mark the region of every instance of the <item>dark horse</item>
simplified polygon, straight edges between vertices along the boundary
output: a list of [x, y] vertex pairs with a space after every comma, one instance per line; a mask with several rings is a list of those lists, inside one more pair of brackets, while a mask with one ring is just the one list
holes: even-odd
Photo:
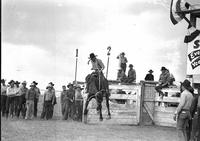
[[87, 93], [88, 91], [87, 99], [85, 103], [84, 114], [84, 118], [88, 117], [87, 116], [88, 110], [87, 108], [89, 103], [92, 98], [95, 98], [97, 103], [97, 111], [99, 114], [100, 115], [99, 120], [101, 121], [103, 120], [102, 111], [102, 105], [103, 97], [107, 98], [106, 99], [106, 103], [108, 114], [107, 119], [110, 119], [111, 117], [109, 106], [109, 96], [110, 96], [108, 83], [107, 79], [103, 76], [102, 72], [94, 72], [91, 74], [87, 75], [86, 79], [87, 87]]

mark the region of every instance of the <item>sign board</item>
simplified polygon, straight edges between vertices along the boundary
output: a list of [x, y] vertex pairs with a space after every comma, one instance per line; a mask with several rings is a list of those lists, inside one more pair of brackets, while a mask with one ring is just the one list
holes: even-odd
[[188, 43], [187, 61], [187, 75], [196, 75], [200, 74], [200, 35], [198, 36], [192, 41]]

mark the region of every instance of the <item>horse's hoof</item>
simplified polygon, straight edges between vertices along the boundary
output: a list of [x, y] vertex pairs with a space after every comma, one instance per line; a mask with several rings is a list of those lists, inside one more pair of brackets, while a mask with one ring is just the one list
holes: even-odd
[[99, 118], [99, 121], [103, 121], [103, 118]]
[[84, 123], [87, 124], [87, 115], [84, 115]]
[[105, 118], [108, 120], [111, 119], [111, 115], [109, 115]]

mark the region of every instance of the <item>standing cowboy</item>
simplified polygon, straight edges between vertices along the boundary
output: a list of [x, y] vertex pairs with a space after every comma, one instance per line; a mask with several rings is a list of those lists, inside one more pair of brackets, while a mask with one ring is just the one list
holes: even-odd
[[54, 95], [53, 98], [53, 104], [52, 102], [53, 105], [52, 106], [51, 117], [53, 117], [53, 113], [55, 104], [57, 104], [56, 96], [55, 91], [54, 84], [55, 83], [51, 82], [48, 84], [52, 86], [52, 91]]
[[75, 92], [73, 86], [74, 85], [70, 83], [66, 86], [69, 88], [66, 92], [62, 97], [63, 109], [63, 120], [67, 120], [69, 116], [70, 117], [73, 118], [74, 113], [74, 109], [72, 108], [74, 108], [73, 103], [74, 105], [74, 100]]
[[7, 119], [10, 111], [10, 116], [13, 117], [14, 109], [14, 98], [16, 94], [16, 90], [14, 86], [15, 82], [16, 81], [12, 80], [7, 84], [11, 85], [7, 88], [7, 93], [6, 108], [6, 117]]
[[15, 82], [15, 88], [16, 94], [14, 98], [14, 113], [16, 117], [17, 115], [17, 113], [19, 105], [19, 96], [20, 98], [19, 93], [20, 87], [19, 86], [20, 82], [16, 81]]
[[182, 84], [181, 82], [181, 87], [182, 91], [180, 99], [180, 102], [175, 112], [174, 119], [175, 120], [177, 120], [177, 127], [178, 133], [178, 137], [180, 141], [187, 141], [189, 137], [188, 138], [187, 129], [189, 122], [189, 121], [191, 118], [190, 110], [193, 98], [193, 96], [191, 92], [190, 91], [191, 87], [190, 83], [186, 78]]
[[82, 119], [83, 104], [83, 98], [81, 94], [81, 92], [83, 89], [83, 87], [82, 89], [80, 85], [76, 85], [75, 88], [75, 114], [76, 120], [81, 121]]
[[119, 63], [120, 69], [121, 69], [125, 72], [123, 73], [126, 73], [126, 69], [127, 65], [126, 64], [128, 61], [126, 57], [125, 58], [125, 53], [123, 52], [121, 53], [119, 53], [121, 54], [117, 56], [117, 59], [119, 59]]
[[27, 92], [25, 97], [26, 99], [26, 104], [27, 110], [26, 111], [26, 115], [25, 119], [32, 119], [34, 115], [34, 100], [36, 96], [37, 92], [35, 90], [35, 84], [33, 83], [31, 83], [30, 87], [31, 87]]
[[34, 101], [34, 117], [37, 117], [37, 113], [38, 109], [37, 108], [40, 95], [40, 90], [37, 86], [38, 83], [35, 81], [31, 82], [34, 84], [34, 90], [36, 91], [36, 95]]
[[1, 79], [1, 110], [2, 116], [5, 116], [6, 112], [6, 104], [7, 94], [6, 96], [7, 87], [5, 83], [5, 79]]
[[27, 82], [25, 81], [23, 81], [22, 84], [22, 86], [19, 91], [19, 97], [18, 101], [19, 99], [19, 104], [17, 113], [17, 117], [19, 117], [21, 111], [21, 113], [23, 118], [25, 118], [26, 110], [26, 98], [25, 98], [27, 91], [28, 93], [28, 88], [26, 86]]
[[19, 102], [18, 100], [19, 103], [17, 111], [17, 117], [19, 117], [21, 111], [22, 114], [22, 117], [25, 118], [26, 112], [26, 93], [28, 92], [28, 88], [26, 86], [27, 82], [25, 81], [23, 81], [22, 84], [22, 86], [19, 90], [18, 98]]
[[145, 77], [145, 81], [154, 81], [153, 69], [152, 71], [151, 69], [147, 72], [149, 72]]
[[64, 84], [62, 87], [62, 91], [60, 97], [61, 108], [62, 116], [64, 116], [64, 103], [65, 105], [64, 101], [65, 102], [64, 99], [64, 98], [67, 94], [66, 86]]
[[46, 118], [47, 120], [52, 118], [53, 114], [52, 116], [52, 111], [54, 100], [54, 96], [55, 96], [53, 91], [52, 88], [53, 88], [52, 85], [48, 84], [49, 85], [45, 88], [48, 89], [44, 92], [43, 109], [41, 116], [42, 119]]

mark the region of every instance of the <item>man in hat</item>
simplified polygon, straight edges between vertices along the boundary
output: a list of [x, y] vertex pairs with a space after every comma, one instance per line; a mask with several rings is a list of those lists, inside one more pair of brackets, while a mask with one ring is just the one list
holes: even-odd
[[39, 110], [37, 110], [39, 98], [40, 96], [40, 90], [37, 86], [38, 83], [35, 81], [31, 82], [34, 84], [34, 90], [36, 91], [36, 95], [34, 101], [34, 117], [37, 117], [37, 111]]
[[75, 87], [75, 119], [78, 121], [82, 121], [82, 117], [83, 105], [83, 98], [81, 94], [81, 90], [82, 92], [83, 88], [81, 88], [81, 86], [77, 84]]
[[61, 94], [62, 98], [61, 96], [62, 106], [62, 111], [63, 115], [62, 119], [65, 120], [67, 120], [70, 115], [72, 117], [73, 106], [74, 100], [74, 93], [75, 93], [73, 88], [73, 84], [70, 83], [66, 86], [69, 88], [67, 91], [65, 86], [64, 89], [62, 93]]
[[117, 56], [117, 59], [119, 59], [119, 63], [120, 69], [121, 69], [125, 72], [123, 73], [126, 73], [126, 69], [127, 65], [126, 64], [128, 61], [126, 57], [125, 58], [125, 53], [123, 52], [121, 53], [119, 53], [121, 54]]
[[[194, 94], [194, 95], [191, 106], [190, 110], [192, 118], [192, 124], [191, 137], [191, 141], [195, 141], [196, 138], [196, 141], [199, 137], [199, 141], [200, 141], [200, 131], [199, 133], [200, 127], [200, 121], [198, 123], [198, 120], [200, 120], [200, 108], [199, 111], [199, 114], [198, 111], [198, 107], [199, 109], [200, 107], [200, 87], [198, 87], [197, 94]], [[198, 105], [199, 102], [199, 107]]]
[[119, 69], [117, 75], [117, 80], [121, 82], [124, 82], [126, 78], [126, 76], [123, 70], [121, 69]]
[[[90, 60], [88, 61], [91, 61], [92, 65], [92, 69], [90, 69], [95, 71], [93, 72], [92, 73], [93, 76], [98, 76], [98, 79], [103, 81], [104, 79], [105, 81], [105, 78], [102, 71], [103, 71], [105, 67], [102, 61], [103, 60], [101, 60], [95, 57], [98, 56], [93, 53], [91, 53], [89, 58]], [[87, 83], [86, 87], [86, 91], [88, 92], [90, 83]]]
[[136, 82], [136, 72], [134, 68], [133, 70], [133, 66], [131, 63], [129, 66], [128, 76], [127, 77], [126, 83], [129, 83]]
[[149, 72], [145, 77], [145, 81], [154, 81], [153, 69], [152, 71], [151, 69], [147, 72]]
[[31, 83], [30, 88], [27, 92], [25, 97], [26, 99], [26, 109], [27, 107], [26, 115], [25, 119], [32, 119], [34, 115], [34, 100], [36, 96], [37, 92], [36, 94], [35, 88], [35, 84], [33, 83]]
[[52, 89], [52, 85], [51, 84], [47, 84], [49, 85], [45, 88], [47, 89], [44, 93], [43, 108], [43, 110], [41, 116], [42, 119], [46, 118], [47, 120], [52, 118], [53, 114], [52, 115], [52, 110], [54, 101], [54, 97], [55, 95]]
[[89, 58], [92, 64], [92, 69], [90, 70], [100, 71], [104, 70], [105, 67], [102, 61], [103, 60], [101, 60], [95, 57], [98, 56], [93, 53], [91, 53]]
[[169, 70], [164, 67], [161, 67], [161, 71], [162, 73], [160, 75], [159, 82], [157, 86], [156, 85], [155, 89], [159, 94], [161, 97], [162, 99], [164, 95], [165, 94], [161, 91], [162, 89], [163, 88], [167, 88], [169, 83], [168, 82], [170, 75], [169, 71], [167, 71]]
[[5, 79], [1, 79], [1, 110], [2, 116], [5, 116], [6, 112], [6, 104], [7, 94], [6, 96], [7, 87], [5, 83]]
[[174, 116], [174, 120], [177, 120], [177, 127], [178, 133], [178, 137], [180, 141], [187, 141], [189, 138], [187, 132], [187, 128], [189, 121], [191, 118], [190, 110], [193, 98], [193, 96], [191, 92], [189, 90], [191, 89], [190, 80], [189, 82], [186, 78], [182, 84], [181, 82], [181, 87], [182, 91], [179, 104], [175, 112]]
[[11, 85], [7, 88], [7, 93], [6, 108], [6, 118], [8, 118], [8, 115], [10, 111], [10, 116], [13, 117], [14, 109], [14, 98], [16, 94], [16, 90], [14, 86], [15, 82], [16, 81], [12, 80], [7, 84]]
[[69, 113], [66, 115], [69, 115], [70, 118], [74, 119], [75, 105], [75, 92], [74, 87], [72, 83], [70, 83], [66, 86], [68, 87], [67, 94], [68, 99], [69, 97], [69, 106], [68, 104], [69, 110], [68, 109]]
[[52, 91], [54, 95], [53, 99], [53, 103], [51, 104], [53, 104], [52, 108], [51, 117], [53, 117], [53, 113], [55, 104], [57, 104], [57, 102], [55, 92], [54, 83], [53, 82], [49, 82], [49, 86], [50, 84], [52, 86], [52, 90], [50, 91]]
[[14, 112], [16, 117], [17, 115], [19, 104], [19, 93], [20, 87], [19, 86], [20, 82], [16, 81], [15, 82], [15, 88], [16, 94], [14, 98]]
[[62, 86], [62, 91], [60, 95], [60, 99], [61, 107], [62, 116], [64, 116], [64, 103], [65, 105], [64, 101], [65, 103], [64, 98], [67, 94], [67, 90], [65, 85]]
[[18, 94], [19, 98], [19, 104], [17, 113], [17, 117], [21, 116], [20, 115], [20, 111], [21, 113], [23, 118], [25, 118], [26, 112], [26, 98], [25, 98], [27, 91], [28, 93], [28, 88], [26, 86], [27, 82], [25, 81], [23, 81], [22, 84], [22, 86], [19, 91], [19, 96]]

